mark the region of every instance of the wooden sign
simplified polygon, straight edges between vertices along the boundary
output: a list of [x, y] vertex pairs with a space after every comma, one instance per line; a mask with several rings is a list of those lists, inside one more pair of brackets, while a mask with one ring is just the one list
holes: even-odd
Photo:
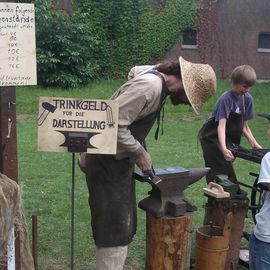
[[35, 33], [35, 19], [34, 4], [19, 4], [15, 3], [1, 2], [0, 5], [0, 79], [0, 86], [37, 85], [36, 66], [36, 56]]
[[82, 152], [104, 154], [116, 154], [118, 122], [118, 102], [113, 100], [98, 100], [78, 99], [66, 98], [40, 97], [39, 105], [38, 128], [38, 150], [41, 151], [64, 152]]

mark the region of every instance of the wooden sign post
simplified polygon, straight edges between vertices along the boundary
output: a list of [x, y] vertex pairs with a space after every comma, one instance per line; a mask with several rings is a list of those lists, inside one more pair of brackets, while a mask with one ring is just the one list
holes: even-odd
[[[24, 85], [31, 85], [36, 84], [36, 69], [35, 46], [35, 29], [34, 4], [17, 4], [9, 0], [2, 0], [0, 3], [0, 45], [1, 43], [0, 56], [1, 61], [0, 64], [0, 171], [11, 179], [18, 182], [16, 125], [16, 99], [15, 86]], [[21, 270], [20, 244], [20, 236], [16, 234], [15, 249], [15, 264], [16, 270]], [[0, 270], [8, 270], [8, 265], [2, 265]]]

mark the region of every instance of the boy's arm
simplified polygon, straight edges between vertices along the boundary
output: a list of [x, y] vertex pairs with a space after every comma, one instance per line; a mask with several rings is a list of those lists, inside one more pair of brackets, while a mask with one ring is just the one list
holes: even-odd
[[245, 120], [243, 126], [243, 132], [245, 136], [249, 142], [252, 147], [252, 148], [256, 149], [260, 149], [262, 148], [260, 144], [258, 144], [258, 143], [252, 133], [252, 132], [249, 127], [248, 122], [249, 121]]
[[226, 143], [226, 137], [225, 133], [226, 125], [227, 120], [224, 118], [222, 119], [220, 119], [218, 124], [217, 131], [218, 135], [218, 139], [220, 146], [221, 151], [225, 159], [225, 160], [230, 161], [234, 160], [235, 158], [231, 151], [227, 148]]

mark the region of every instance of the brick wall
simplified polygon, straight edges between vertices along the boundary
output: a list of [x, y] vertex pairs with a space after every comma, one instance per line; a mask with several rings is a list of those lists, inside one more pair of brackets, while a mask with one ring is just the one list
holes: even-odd
[[235, 66], [242, 64], [248, 64], [254, 67], [259, 79], [270, 80], [270, 52], [257, 52], [259, 32], [270, 32], [270, 22], [269, 18], [270, 0], [239, 0], [235, 1], [231, 0], [219, 0], [210, 7], [201, 10], [197, 22], [196, 26], [198, 33], [198, 49], [185, 49], [181, 48], [180, 39], [167, 54], [165, 58], [167, 59], [179, 57], [181, 55], [188, 60], [196, 62], [202, 62], [211, 64], [219, 77], [228, 77]]

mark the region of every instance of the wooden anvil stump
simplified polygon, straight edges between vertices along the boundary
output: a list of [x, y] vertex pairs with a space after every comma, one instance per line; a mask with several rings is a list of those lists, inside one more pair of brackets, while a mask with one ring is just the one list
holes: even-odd
[[140, 201], [138, 206], [142, 209], [146, 211], [146, 259], [145, 270], [187, 270], [190, 266], [191, 243], [192, 237], [192, 212], [197, 209], [183, 195], [184, 190], [190, 185], [198, 181], [209, 172], [209, 168], [202, 168], [188, 169], [178, 167], [174, 168], [156, 169], [156, 174], [148, 176], [134, 172], [134, 178], [140, 181], [150, 183], [152, 187], [148, 197]]
[[192, 237], [192, 213], [190, 212], [182, 216], [178, 217], [168, 217], [156, 218], [151, 214], [147, 212], [146, 227], [146, 255], [145, 270], [186, 270], [190, 269], [190, 261]]

